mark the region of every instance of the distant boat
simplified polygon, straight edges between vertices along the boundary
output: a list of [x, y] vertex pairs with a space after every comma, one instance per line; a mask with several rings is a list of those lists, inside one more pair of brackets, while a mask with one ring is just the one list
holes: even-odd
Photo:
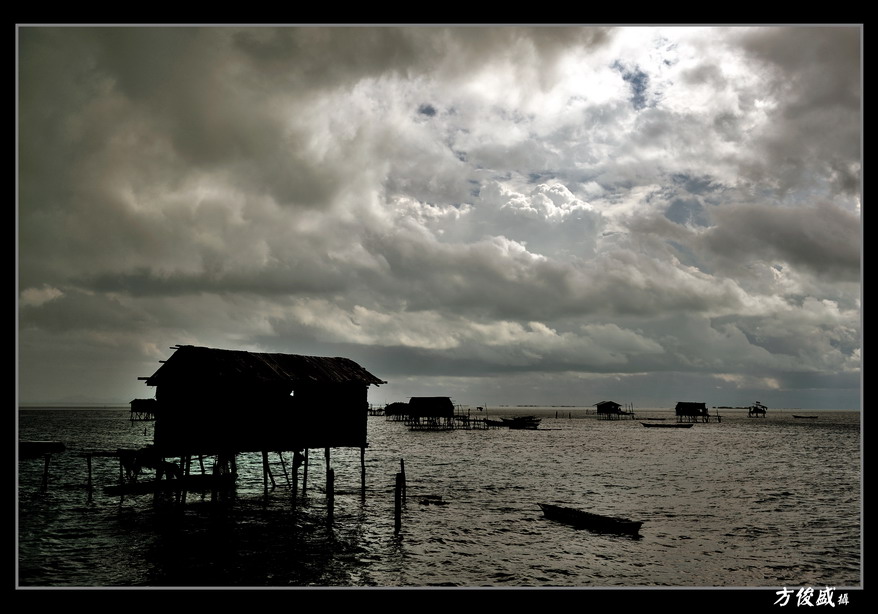
[[691, 428], [695, 423], [679, 423], [657, 424], [653, 424], [649, 423], [641, 422], [642, 426], [646, 427], [657, 428]]
[[809, 416], [795, 415], [794, 413], [793, 418], [800, 419], [816, 419], [819, 417], [815, 416]]
[[578, 528], [583, 528], [594, 532], [637, 535], [644, 521], [635, 521], [623, 518], [596, 514], [573, 508], [550, 504], [538, 503], [546, 518], [572, 525]]
[[529, 429], [534, 430], [538, 428], [541, 421], [541, 419], [534, 416], [519, 416], [511, 418], [501, 418], [505, 426], [511, 429]]

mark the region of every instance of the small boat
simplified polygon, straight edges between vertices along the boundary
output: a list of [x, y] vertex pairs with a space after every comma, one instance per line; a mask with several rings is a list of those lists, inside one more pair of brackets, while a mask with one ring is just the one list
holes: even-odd
[[574, 508], [550, 504], [538, 503], [546, 518], [572, 525], [578, 528], [583, 528], [595, 532], [634, 535], [638, 534], [643, 521], [636, 521], [623, 518], [603, 515], [588, 512]]
[[517, 416], [519, 417], [507, 418], [501, 418], [505, 426], [511, 429], [529, 429], [533, 430], [538, 428], [541, 421], [541, 419], [534, 416]]
[[661, 428], [691, 428], [695, 423], [678, 423], [656, 424], [641, 422], [644, 427]]
[[816, 419], [819, 417], [815, 416], [809, 416], [795, 415], [794, 413], [793, 418], [800, 419]]

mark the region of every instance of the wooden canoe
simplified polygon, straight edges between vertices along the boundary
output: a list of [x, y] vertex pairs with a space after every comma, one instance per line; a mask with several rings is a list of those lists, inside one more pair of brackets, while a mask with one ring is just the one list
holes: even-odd
[[550, 504], [538, 503], [546, 518], [572, 525], [578, 528], [583, 528], [595, 532], [634, 535], [638, 534], [643, 522], [618, 517], [602, 515], [568, 507]]

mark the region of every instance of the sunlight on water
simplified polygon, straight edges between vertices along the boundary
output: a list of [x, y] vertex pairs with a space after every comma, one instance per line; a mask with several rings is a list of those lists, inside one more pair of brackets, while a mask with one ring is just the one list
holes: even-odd
[[[188, 493], [184, 506], [154, 495], [119, 498], [98, 491], [87, 497], [84, 450], [139, 446], [148, 443], [152, 434], [128, 423], [126, 410], [21, 410], [21, 439], [64, 439], [69, 450], [52, 458], [47, 492], [40, 492], [43, 459], [19, 461], [19, 583], [23, 586], [482, 586], [637, 587], [642, 586], [757, 587], [807, 584], [856, 587], [861, 585], [860, 414], [853, 412], [821, 412], [819, 420], [804, 422], [778, 411], [764, 420], [729, 411], [721, 423], [698, 424], [689, 429], [644, 429], [637, 420], [604, 421], [578, 410], [526, 409], [543, 417], [539, 430], [410, 431], [401, 423], [370, 416], [366, 494], [361, 493], [359, 449], [332, 450], [336, 489], [332, 523], [328, 522], [324, 452], [311, 450], [307, 492], [294, 503], [280, 464], [272, 467], [277, 485], [264, 497], [260, 454], [240, 455], [238, 488], [232, 499], [212, 501], [209, 494]], [[600, 513], [645, 521], [638, 538], [593, 533], [543, 518], [537, 502], [558, 502]], [[400, 533], [394, 531], [394, 482], [403, 459], [408, 485]], [[118, 480], [116, 459], [94, 459], [93, 480], [103, 486]]]

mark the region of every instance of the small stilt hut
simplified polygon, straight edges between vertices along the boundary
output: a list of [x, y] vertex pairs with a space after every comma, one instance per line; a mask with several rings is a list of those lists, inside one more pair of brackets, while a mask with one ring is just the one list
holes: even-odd
[[408, 404], [406, 424], [413, 430], [451, 430], [455, 428], [455, 409], [452, 400], [448, 397], [412, 397]]
[[623, 410], [621, 404], [613, 401], [603, 401], [595, 404], [597, 414], [599, 419], [614, 420], [627, 418], [634, 419], [635, 415], [633, 410]]
[[675, 409], [676, 416], [678, 422], [710, 422], [709, 411], [705, 403], [697, 402], [677, 402]]

